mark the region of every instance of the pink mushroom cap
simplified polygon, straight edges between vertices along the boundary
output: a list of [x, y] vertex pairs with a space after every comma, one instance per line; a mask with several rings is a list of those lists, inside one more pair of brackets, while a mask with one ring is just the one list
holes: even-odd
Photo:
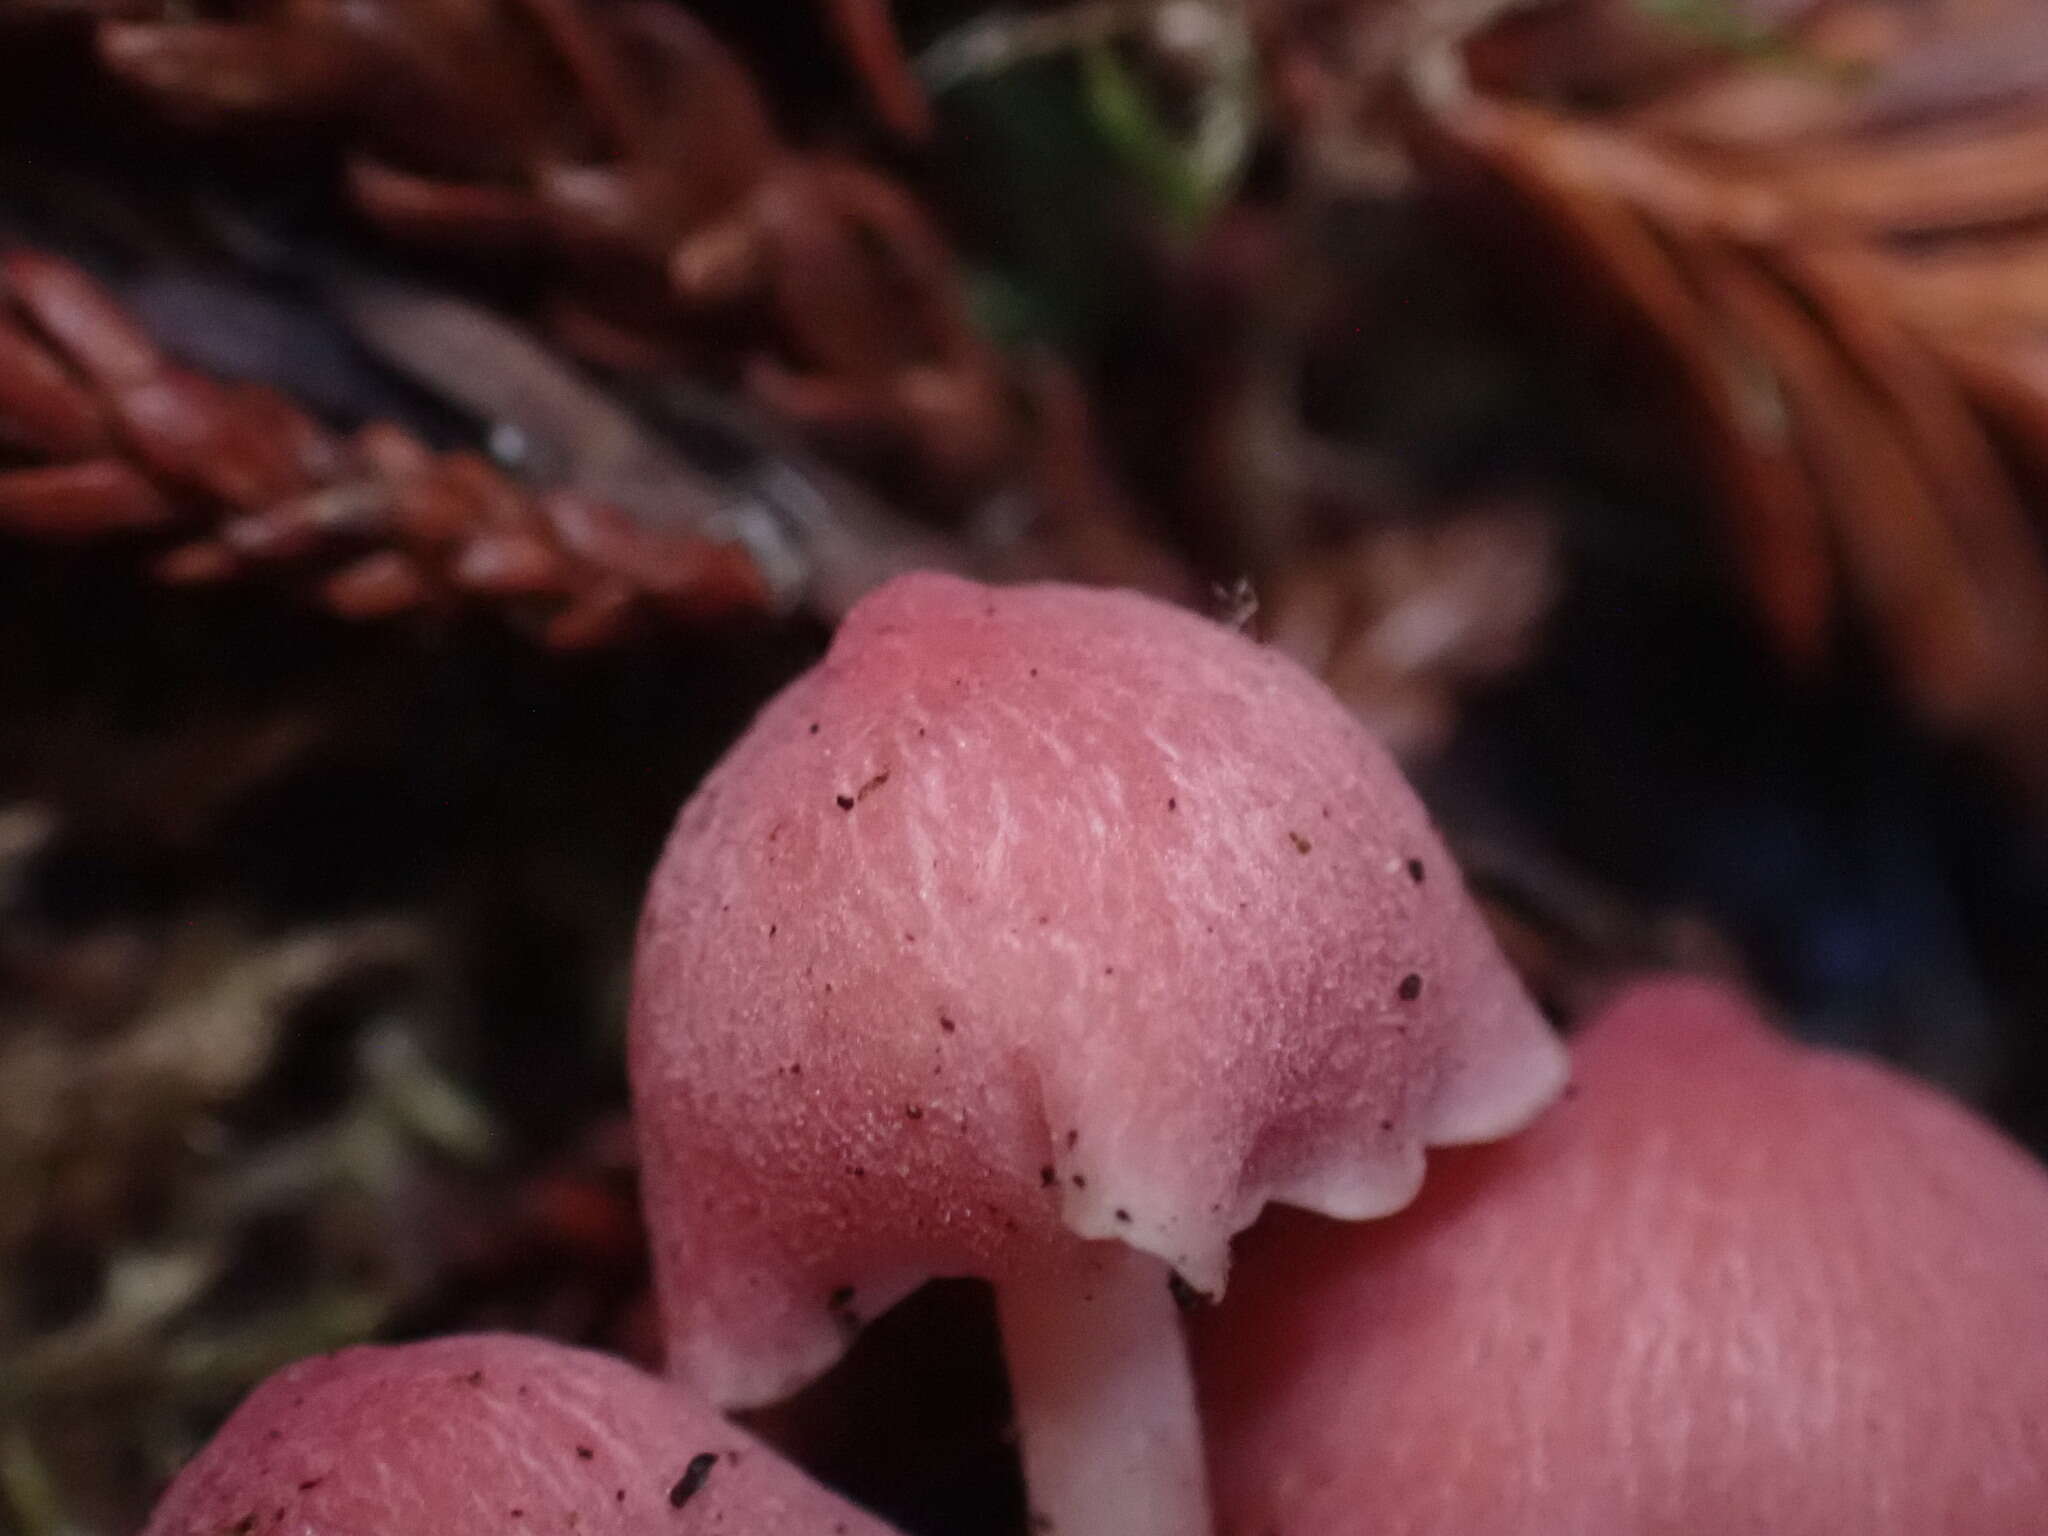
[[1423, 1146], [1497, 1137], [1527, 1121], [1561, 1086], [1564, 1054], [1492, 942], [1424, 810], [1388, 756], [1320, 684], [1287, 658], [1189, 613], [1128, 593], [1049, 585], [1006, 589], [924, 573], [892, 581], [854, 609], [822, 662], [772, 701], [685, 807], [653, 880], [641, 928], [631, 1059], [649, 1218], [674, 1365], [715, 1400], [741, 1405], [779, 1397], [835, 1360], [854, 1325], [938, 1274], [1018, 1284], [1081, 1264], [1112, 1241], [1155, 1256], [1200, 1292], [1223, 1290], [1231, 1237], [1272, 1200], [1357, 1219], [1406, 1204], [1423, 1178]]
[[472, 1335], [394, 1347], [355, 1348], [290, 1366], [259, 1386], [169, 1487], [143, 1536], [489, 1536], [573, 1532], [578, 1536], [684, 1536], [712, 1532], [765, 1536], [891, 1536], [889, 1528], [833, 1495], [690, 1395], [613, 1358], [540, 1340], [503, 1335]]
[[1455, 1158], [1410, 1210], [1368, 1232], [1280, 1217], [1249, 1238], [1232, 1298], [1199, 1329], [1196, 1348], [1220, 1530], [1245, 1536], [1690, 1536], [2016, 1536], [2048, 1530], [2048, 1172], [1947, 1097], [1875, 1063], [1798, 1045], [1772, 1032], [1738, 993], [1701, 981], [1662, 979], [1629, 990], [1577, 1042], [1574, 1094], [1522, 1138]]

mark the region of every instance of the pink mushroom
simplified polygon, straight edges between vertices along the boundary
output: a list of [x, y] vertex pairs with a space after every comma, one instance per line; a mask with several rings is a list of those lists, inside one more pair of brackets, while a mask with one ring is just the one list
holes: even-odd
[[1229, 630], [1133, 594], [1048, 586], [999, 590], [921, 574], [886, 585], [850, 614], [824, 661], [772, 702], [686, 806], [653, 882], [643, 921], [634, 1002], [632, 1072], [659, 1286], [674, 1369], [719, 1403], [750, 1406], [782, 1396], [834, 1362], [854, 1328], [934, 1276], [981, 1276], [993, 1282], [1035, 1512], [1065, 1536], [1197, 1536], [1208, 1524], [1197, 1423], [1175, 1299], [1223, 1290], [1230, 1238], [1272, 1200], [1351, 1220], [1384, 1215], [1409, 1201], [1422, 1178], [1424, 1145], [1494, 1138], [1525, 1122], [1562, 1084], [1563, 1053], [1497, 952], [1419, 803], [1385, 754], [1308, 673]]
[[1579, 1041], [1573, 1097], [1515, 1142], [1466, 1154], [1440, 1169], [1413, 1209], [1365, 1234], [1305, 1219], [1277, 1220], [1248, 1239], [1231, 1301], [1206, 1320], [1197, 1349], [1222, 1528], [1246, 1536], [1679, 1536], [2016, 1536], [2048, 1530], [2048, 1173], [1940, 1094], [1873, 1063], [1797, 1045], [1770, 1032], [1739, 995], [1704, 982], [1664, 979], [1629, 991]]
[[539, 1340], [477, 1334], [403, 1346], [355, 1348], [288, 1367], [260, 1386], [172, 1484], [150, 1519], [144, 1536], [495, 1536], [571, 1532], [581, 1536], [688, 1536], [705, 1531], [757, 1536], [890, 1536], [889, 1528], [837, 1498], [683, 1391], [609, 1357]]

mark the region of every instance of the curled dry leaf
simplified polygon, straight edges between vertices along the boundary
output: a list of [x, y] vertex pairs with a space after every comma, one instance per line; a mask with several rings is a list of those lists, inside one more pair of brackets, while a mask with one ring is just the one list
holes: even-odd
[[2035, 228], [2048, 213], [2048, 73], [2037, 44], [2048, 14], [2036, 0], [1907, 9], [1858, 1], [1728, 13], [1728, 37], [1645, 40], [1592, 0], [1505, 23], [1468, 50], [1479, 90], [1435, 105], [1417, 120], [1423, 153], [1511, 190], [1657, 337], [1697, 411], [1698, 434], [1731, 508], [1730, 527], [1760, 611], [1785, 655], [1806, 668], [1821, 664], [1850, 612], [1869, 630], [1906, 700], [1934, 727], [1984, 749], [2025, 786], [2048, 790], [2048, 559], [2029, 499], [2048, 467], [2048, 247]]
[[1534, 509], [1508, 505], [1468, 510], [1432, 526], [1374, 528], [1357, 535], [1337, 550], [1312, 553], [1287, 568], [1265, 594], [1260, 619], [1270, 641], [1315, 671], [1398, 754], [1411, 759], [1441, 748], [1455, 727], [1459, 695], [1504, 674], [1526, 659], [1557, 594], [1561, 571], [1552, 522]]
[[686, 529], [649, 529], [609, 504], [572, 491], [531, 492], [474, 452], [436, 453], [401, 427], [375, 423], [347, 436], [332, 433], [280, 395], [259, 387], [222, 384], [170, 363], [110, 294], [74, 265], [19, 248], [0, 254], [0, 531], [50, 540], [151, 533], [162, 543], [155, 570], [167, 583], [202, 584], [275, 568], [306, 576], [323, 605], [347, 617], [372, 618], [419, 610], [491, 606], [530, 618], [549, 645], [573, 649], [613, 638], [642, 615], [701, 620], [762, 605], [768, 594], [749, 554]]
[[824, 0], [825, 8], [847, 58], [860, 75], [877, 114], [897, 135], [918, 142], [928, 137], [932, 128], [932, 109], [923, 86], [909, 64], [890, 15], [889, 0]]
[[[131, 5], [124, 19], [98, 21], [98, 54], [106, 69], [177, 122], [219, 129], [280, 124], [340, 139], [349, 152], [348, 191], [365, 217], [398, 238], [482, 256], [526, 258], [556, 280], [546, 311], [561, 339], [611, 363], [686, 369], [719, 384], [736, 383], [823, 439], [906, 468], [941, 500], [988, 488], [1013, 469], [1021, 421], [994, 351], [970, 322], [944, 238], [897, 183], [862, 167], [785, 144], [744, 66], [687, 9], [647, 0], [604, 6], [585, 0], [261, 0], [218, 20], [196, 19], [187, 5]], [[834, 25], [889, 124], [914, 138], [924, 131], [929, 109], [896, 44], [884, 0], [830, 0]], [[51, 7], [0, 0], [0, 25]], [[73, 0], [71, 10], [100, 14], [90, 0]]]

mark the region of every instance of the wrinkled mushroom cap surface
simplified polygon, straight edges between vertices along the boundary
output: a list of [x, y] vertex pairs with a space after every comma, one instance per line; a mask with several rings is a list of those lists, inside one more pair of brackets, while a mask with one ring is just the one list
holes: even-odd
[[1495, 948], [1417, 800], [1390, 759], [1319, 683], [1286, 658], [1193, 615], [1132, 594], [1053, 586], [995, 589], [921, 574], [889, 583], [853, 611], [822, 663], [774, 699], [686, 806], [649, 891], [636, 977], [632, 1069], [657, 1264], [675, 1367], [717, 1400], [743, 1404], [777, 1397], [832, 1362], [853, 1326], [936, 1274], [1018, 1280], [1037, 1266], [1087, 1266], [1090, 1240], [1118, 1240], [1158, 1256], [1202, 1292], [1223, 1288], [1229, 1238], [1272, 1199], [1357, 1219], [1399, 1208], [1421, 1181], [1423, 1145], [1494, 1137], [1524, 1122], [1560, 1085], [1563, 1054]]
[[1570, 1531], [1615, 1536], [1930, 1536], [2019, 1536], [2048, 1529], [2048, 1173], [1950, 1100], [1877, 1064], [1799, 1046], [1769, 1031], [1739, 994], [1701, 981], [1641, 984], [1591, 1026], [1575, 1048], [1574, 1092], [1521, 1138], [1451, 1158], [1411, 1209], [1367, 1233], [1281, 1216], [1248, 1239], [1231, 1297], [1197, 1332], [1197, 1354], [1221, 1528], [1229, 1536], [1551, 1536]]
[[403, 1346], [354, 1348], [287, 1367], [260, 1386], [176, 1479], [154, 1512], [143, 1536], [504, 1536], [508, 1532], [577, 1532], [579, 1536], [693, 1536], [891, 1536], [887, 1527], [832, 1495], [682, 1390], [603, 1355], [528, 1338], [477, 1334]]

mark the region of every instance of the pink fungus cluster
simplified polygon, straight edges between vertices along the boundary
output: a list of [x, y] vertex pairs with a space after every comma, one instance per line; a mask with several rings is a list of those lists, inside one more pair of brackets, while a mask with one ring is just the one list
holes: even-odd
[[[1584, 1035], [1571, 1102], [1542, 1114], [1566, 1083], [1567, 1056], [1496, 947], [1424, 809], [1387, 755], [1309, 674], [1233, 631], [1133, 594], [912, 575], [856, 607], [820, 664], [774, 698], [685, 806], [647, 894], [635, 977], [630, 1066], [670, 1383], [564, 1347], [498, 1338], [360, 1351], [295, 1368], [262, 1388], [169, 1492], [147, 1536], [448, 1536], [517, 1530], [531, 1512], [587, 1533], [732, 1529], [770, 1536], [883, 1530], [719, 1417], [787, 1395], [834, 1364], [861, 1326], [933, 1277], [976, 1276], [993, 1289], [1035, 1524], [1067, 1536], [1485, 1536], [2022, 1532], [2048, 1505], [2048, 1176], [1955, 1106], [1886, 1072], [1779, 1041], [1733, 996], [1675, 981], [1641, 988]], [[1460, 1153], [1422, 1190], [1426, 1149], [1501, 1139]]]

